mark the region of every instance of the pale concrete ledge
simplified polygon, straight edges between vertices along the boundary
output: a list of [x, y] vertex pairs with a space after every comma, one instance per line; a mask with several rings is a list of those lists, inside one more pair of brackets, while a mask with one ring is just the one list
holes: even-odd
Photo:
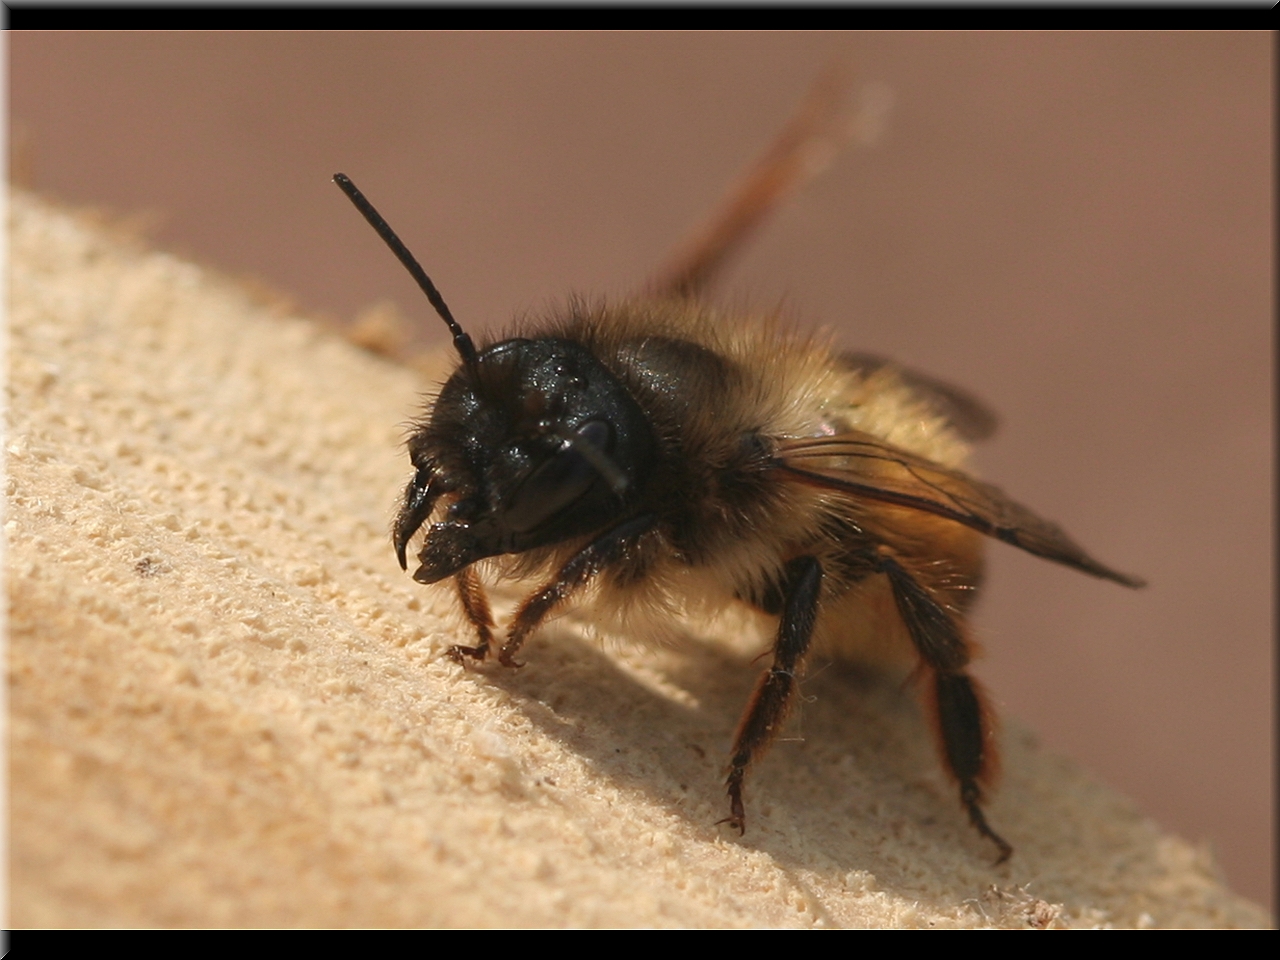
[[708, 636], [675, 650], [601, 649], [565, 617], [530, 645], [524, 671], [465, 671], [440, 656], [459, 630], [446, 591], [419, 587], [397, 568], [385, 529], [406, 472], [400, 431], [426, 385], [417, 374], [374, 358], [302, 320], [275, 315], [225, 280], [19, 193], [11, 198], [7, 558], [10, 605], [11, 925], [845, 926], [1267, 926], [1267, 914], [1224, 888], [1207, 854], [1158, 830], [1126, 802], [1007, 726], [1004, 782], [989, 815], [1018, 851], [1008, 866], [992, 868], [992, 850], [967, 827], [912, 698], [833, 666], [808, 681], [801, 725], [807, 741], [779, 743], [749, 782], [749, 830], [743, 841], [722, 832], [724, 761], [733, 727], [758, 667]]

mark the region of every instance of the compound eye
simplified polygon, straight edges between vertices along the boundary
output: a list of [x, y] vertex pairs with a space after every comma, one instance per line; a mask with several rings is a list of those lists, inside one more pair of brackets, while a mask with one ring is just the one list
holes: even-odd
[[[574, 448], [566, 445], [537, 467], [521, 484], [509, 501], [503, 515], [504, 526], [516, 533], [528, 533], [582, 497], [596, 481], [599, 475], [596, 469]], [[608, 452], [612, 431], [608, 422], [596, 420], [583, 424], [575, 432], [579, 438], [603, 452]]]

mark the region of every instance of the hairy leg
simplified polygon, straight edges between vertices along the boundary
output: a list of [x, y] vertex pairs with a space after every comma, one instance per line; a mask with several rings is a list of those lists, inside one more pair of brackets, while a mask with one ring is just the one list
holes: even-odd
[[965, 671], [971, 655], [960, 618], [885, 550], [878, 553], [878, 568], [889, 578], [898, 611], [926, 668], [933, 678], [929, 695], [934, 708], [943, 756], [949, 770], [959, 784], [961, 801], [975, 829], [999, 848], [998, 864], [1011, 856], [1012, 846], [989, 827], [980, 805], [983, 799], [982, 784], [992, 779], [998, 759], [990, 735], [991, 724], [975, 681]]
[[656, 519], [650, 514], [643, 514], [614, 527], [587, 545], [564, 564], [552, 579], [523, 602], [515, 617], [499, 655], [499, 661], [505, 666], [514, 667], [522, 666], [514, 658], [528, 637], [552, 611], [572, 593], [587, 583], [602, 570], [622, 557], [632, 541], [652, 527]]
[[448, 656], [461, 664], [467, 656], [481, 662], [486, 658], [493, 641], [492, 632], [494, 625], [490, 608], [484, 589], [472, 567], [468, 567], [455, 575], [454, 582], [463, 611], [468, 621], [477, 632], [479, 643], [474, 647], [455, 645], [449, 648]]
[[816, 557], [804, 556], [790, 561], [787, 566], [787, 581], [783, 588], [781, 619], [773, 650], [773, 662], [769, 670], [762, 675], [742, 717], [735, 739], [727, 784], [731, 815], [724, 820], [741, 833], [745, 832], [745, 814], [742, 791], [746, 770], [775, 739], [796, 692], [796, 673], [811, 641], [816, 620], [823, 575], [822, 567]]

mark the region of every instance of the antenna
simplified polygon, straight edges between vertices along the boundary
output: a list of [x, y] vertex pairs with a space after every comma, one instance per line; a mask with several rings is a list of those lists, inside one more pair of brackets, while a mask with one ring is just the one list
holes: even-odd
[[332, 178], [335, 182], [402, 263], [420, 287], [433, 307], [452, 333], [454, 346], [467, 366], [474, 367], [477, 359], [477, 352], [471, 339], [454, 318], [438, 290], [415, 258], [385, 220], [345, 174], [338, 173]]

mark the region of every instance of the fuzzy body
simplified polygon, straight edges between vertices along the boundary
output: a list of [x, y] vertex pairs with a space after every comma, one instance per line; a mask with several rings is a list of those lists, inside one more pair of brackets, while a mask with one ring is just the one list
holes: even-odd
[[[572, 304], [567, 312], [546, 322], [526, 321], [518, 330], [522, 338], [580, 343], [618, 379], [652, 425], [656, 439], [645, 489], [627, 506], [630, 514], [653, 513], [659, 521], [596, 579], [580, 599], [596, 621], [632, 635], [663, 637], [662, 622], [716, 611], [739, 600], [776, 615], [776, 596], [785, 565], [796, 556], [817, 556], [826, 572], [814, 641], [829, 654], [907, 666], [915, 660], [885, 576], [868, 569], [866, 558], [878, 543], [888, 543], [913, 574], [958, 612], [968, 606], [982, 569], [982, 538], [971, 530], [944, 519], [902, 507], [856, 499], [842, 493], [784, 481], [769, 464], [777, 442], [786, 438], [831, 436], [854, 428], [950, 468], [963, 467], [969, 445], [889, 366], [868, 373], [848, 365], [822, 341], [795, 332], [776, 319], [729, 318], [687, 301], [638, 301], [612, 305]], [[541, 578], [562, 567], [590, 538], [577, 535], [562, 542], [494, 559], [485, 565], [502, 577]]]
[[865, 355], [842, 354], [771, 319], [728, 318], [687, 300], [654, 300], [595, 306], [575, 301], [561, 317], [523, 323], [518, 334], [476, 351], [466, 338], [458, 367], [408, 442], [415, 473], [406, 490], [392, 533], [402, 566], [408, 541], [430, 520], [413, 577], [426, 584], [453, 577], [460, 604], [478, 637], [477, 646], [451, 648], [454, 659], [484, 661], [493, 649], [495, 628], [478, 570], [542, 582], [518, 607], [497, 655], [510, 668], [527, 638], [571, 599], [633, 636], [645, 636], [655, 614], [668, 619], [719, 610], [740, 601], [777, 619], [770, 667], [762, 673], [737, 730], [727, 781], [731, 825], [745, 830], [744, 784], [748, 768], [776, 738], [797, 691], [797, 679], [811, 650], [916, 670], [942, 755], [973, 826], [1008, 858], [1013, 848], [988, 825], [980, 803], [998, 768], [991, 712], [967, 668], [973, 651], [965, 617], [982, 577], [982, 534], [1129, 587], [1142, 582], [1098, 563], [1057, 526], [960, 470], [968, 450], [963, 438], [990, 435], [995, 419], [983, 406], [947, 384]]
[[407, 442], [415, 473], [406, 486], [391, 534], [399, 561], [407, 570], [406, 547], [425, 526], [414, 579], [430, 585], [450, 577], [478, 643], [449, 649], [455, 661], [485, 661], [495, 647], [495, 625], [479, 572], [541, 580], [512, 617], [496, 658], [510, 668], [528, 637], [569, 601], [588, 602], [635, 637], [637, 614], [674, 616], [717, 610], [740, 601], [777, 618], [770, 667], [760, 677], [735, 736], [726, 783], [732, 826], [745, 830], [745, 771], [776, 738], [797, 691], [797, 677], [814, 645], [840, 656], [917, 665], [922, 691], [934, 718], [943, 764], [955, 780], [972, 825], [1008, 858], [1013, 848], [988, 826], [980, 803], [997, 767], [990, 713], [967, 667], [973, 653], [965, 616], [981, 580], [983, 535], [1130, 587], [1143, 582], [1099, 564], [1057, 526], [962, 471], [969, 440], [991, 435], [995, 417], [961, 390], [867, 355], [841, 354], [771, 318], [755, 320], [718, 314], [693, 300], [728, 251], [788, 183], [815, 130], [803, 117], [730, 201], [715, 228], [657, 289], [668, 295], [607, 306], [575, 301], [559, 317], [522, 323], [514, 335], [477, 350], [417, 261], [347, 176], [335, 180], [407, 268], [450, 331], [461, 362]]

